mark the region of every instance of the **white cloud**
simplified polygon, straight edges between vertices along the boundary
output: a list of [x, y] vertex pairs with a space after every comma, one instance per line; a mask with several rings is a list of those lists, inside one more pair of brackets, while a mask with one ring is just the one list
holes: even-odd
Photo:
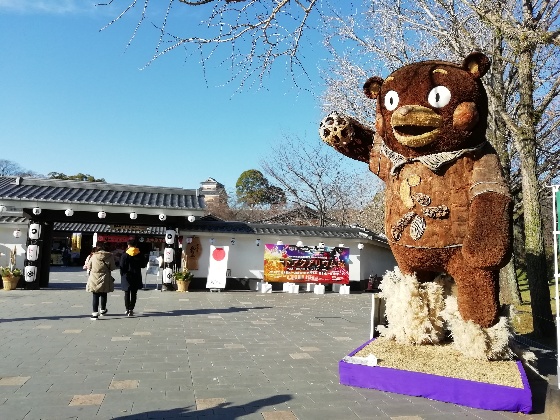
[[96, 4], [104, 1], [86, 0], [0, 0], [0, 12], [14, 12], [26, 14], [31, 13], [63, 14], [68, 13], [75, 13], [87, 11], [91, 11], [95, 6]]

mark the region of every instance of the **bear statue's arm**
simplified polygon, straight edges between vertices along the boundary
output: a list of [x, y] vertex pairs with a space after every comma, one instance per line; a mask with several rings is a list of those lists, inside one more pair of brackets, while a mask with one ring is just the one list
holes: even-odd
[[322, 140], [339, 152], [350, 158], [367, 163], [370, 159], [370, 151], [373, 145], [374, 130], [362, 124], [350, 117], [333, 112], [323, 119], [320, 124], [319, 133]]
[[473, 168], [467, 231], [462, 250], [465, 259], [471, 266], [490, 269], [502, 268], [508, 262], [511, 255], [512, 237], [512, 202], [508, 187], [502, 175], [502, 171], [496, 153], [488, 153], [476, 162]]

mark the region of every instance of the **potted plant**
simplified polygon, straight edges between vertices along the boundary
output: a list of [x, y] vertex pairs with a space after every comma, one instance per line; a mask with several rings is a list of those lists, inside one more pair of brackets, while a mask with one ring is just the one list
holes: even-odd
[[13, 267], [0, 267], [0, 273], [2, 277], [3, 285], [4, 290], [14, 290], [17, 285], [22, 273], [20, 269]]
[[175, 272], [173, 275], [175, 280], [177, 284], [177, 291], [183, 292], [187, 292], [190, 282], [194, 276], [194, 274], [187, 269], [185, 268], [180, 271]]

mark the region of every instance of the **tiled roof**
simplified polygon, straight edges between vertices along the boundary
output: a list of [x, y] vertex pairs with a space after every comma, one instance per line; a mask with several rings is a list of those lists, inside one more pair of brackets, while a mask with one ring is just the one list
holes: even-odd
[[[256, 223], [265, 224], [288, 224], [290, 223], [299, 225], [318, 224], [320, 219], [319, 213], [315, 210], [307, 206], [302, 206], [267, 218], [256, 221]], [[334, 219], [325, 218], [325, 223], [331, 226], [336, 226], [338, 225]]]
[[[120, 228], [113, 225], [106, 224], [92, 223], [66, 222], [55, 222], [53, 225], [53, 231], [79, 232], [92, 233], [112, 233], [135, 234], [142, 233], [156, 235], [164, 235], [167, 227], [161, 226], [143, 226], [136, 229], [133, 227], [128, 225], [124, 225]], [[29, 219], [23, 216], [7, 215], [0, 215], [0, 224], [29, 224]], [[140, 233], [138, 229], [142, 230]]]
[[121, 230], [112, 225], [103, 224], [87, 223], [54, 222], [53, 226], [53, 230], [56, 231], [79, 232], [91, 233], [95, 232], [100, 233], [114, 233], [131, 234], [148, 233], [154, 235], [164, 235], [166, 230], [164, 226], [141, 227], [141, 232], [128, 226], [124, 226]]
[[[363, 228], [341, 227], [327, 227], [260, 224], [238, 222], [230, 222], [218, 220], [209, 216], [190, 224], [185, 230], [189, 232], [239, 234], [260, 235], [315, 237], [345, 239], [356, 239], [376, 241], [385, 244], [387, 243], [386, 237]], [[84, 232], [136, 234], [141, 233], [136, 230], [127, 230], [130, 226], [123, 226], [123, 230], [115, 229], [114, 225], [94, 223], [54, 222], [53, 231]], [[29, 219], [19, 216], [0, 216], [0, 223], [27, 223]], [[164, 235], [166, 228], [161, 226], [144, 227], [146, 234], [159, 235]]]
[[0, 200], [15, 200], [34, 201], [41, 203], [95, 204], [106, 205], [148, 207], [162, 209], [190, 209], [201, 210], [205, 208], [203, 196], [199, 195], [197, 189], [190, 189], [142, 186], [119, 184], [112, 184], [101, 182], [70, 181], [51, 179], [24, 178], [20, 177], [0, 177]]
[[0, 215], [0, 224], [6, 223], [9, 224], [25, 224], [30, 220], [23, 216], [17, 215]]
[[209, 221], [199, 220], [186, 228], [187, 231], [192, 232], [253, 234], [260, 235], [289, 236], [316, 237], [346, 239], [366, 239], [383, 243], [387, 243], [387, 239], [384, 235], [380, 235], [366, 229], [349, 227], [328, 227], [263, 224], [248, 223], [242, 222]]

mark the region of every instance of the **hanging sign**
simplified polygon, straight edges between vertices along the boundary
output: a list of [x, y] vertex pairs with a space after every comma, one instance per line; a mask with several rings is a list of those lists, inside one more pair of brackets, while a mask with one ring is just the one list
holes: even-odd
[[226, 284], [226, 277], [228, 261], [229, 248], [228, 246], [218, 247], [211, 245], [210, 250], [209, 267], [206, 288], [225, 288]]
[[35, 244], [32, 244], [27, 247], [27, 260], [31, 261], [35, 261], [38, 259], [39, 255], [39, 246]]
[[71, 251], [75, 253], [77, 252], [79, 253], [81, 249], [82, 235], [82, 233], [72, 233], [71, 246]]
[[174, 259], [175, 252], [173, 248], [165, 248], [164, 251], [164, 262], [167, 263], [171, 263], [175, 260]]
[[168, 284], [172, 283], [173, 279], [173, 270], [170, 268], [165, 268], [162, 275], [163, 277], [163, 283]]
[[199, 258], [202, 252], [202, 247], [201, 242], [199, 237], [193, 237], [190, 242], [187, 242], [183, 252], [184, 252], [187, 263], [186, 265], [189, 270], [199, 270]]
[[40, 238], [41, 232], [41, 225], [36, 223], [33, 223], [29, 225], [28, 237], [33, 240], [37, 240]]
[[156, 255], [150, 255], [149, 258], [148, 264], [146, 270], [146, 274], [158, 275], [159, 271], [159, 265], [158, 256]]
[[287, 245], [265, 244], [264, 278], [265, 282], [295, 282], [349, 284], [349, 261], [350, 249], [342, 247], [329, 247], [325, 246], [317, 247]]
[[35, 281], [37, 274], [37, 268], [38, 267], [29, 265], [25, 267], [24, 271], [25, 277], [25, 281], [27, 282], [31, 282]]

